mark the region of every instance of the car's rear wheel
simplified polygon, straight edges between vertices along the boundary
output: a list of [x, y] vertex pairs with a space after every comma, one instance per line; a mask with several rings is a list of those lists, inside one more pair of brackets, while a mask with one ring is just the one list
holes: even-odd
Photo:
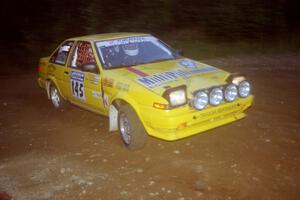
[[126, 105], [122, 105], [119, 110], [118, 121], [119, 128], [119, 132], [123, 141], [127, 147], [131, 150], [134, 150], [142, 148], [145, 144], [147, 136], [147, 134], [144, 128], [142, 123], [136, 113], [132, 108], [132, 107], [127, 104]]
[[55, 109], [61, 110], [65, 109], [65, 104], [66, 104], [64, 100], [61, 96], [59, 92], [59, 91], [56, 86], [52, 84], [50, 87], [50, 99]]

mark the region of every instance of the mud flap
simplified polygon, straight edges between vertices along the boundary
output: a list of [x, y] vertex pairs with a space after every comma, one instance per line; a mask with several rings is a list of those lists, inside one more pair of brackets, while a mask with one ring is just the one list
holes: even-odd
[[118, 110], [114, 107], [116, 106], [110, 105], [109, 108], [109, 131], [117, 131], [118, 129]]
[[47, 94], [48, 95], [48, 99], [50, 99], [50, 88], [51, 82], [50, 81], [46, 81], [46, 88], [45, 86]]

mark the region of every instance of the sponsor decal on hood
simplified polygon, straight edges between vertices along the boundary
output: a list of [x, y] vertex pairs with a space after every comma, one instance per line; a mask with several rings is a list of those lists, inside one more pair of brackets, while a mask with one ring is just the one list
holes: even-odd
[[189, 78], [192, 75], [198, 73], [217, 70], [216, 68], [210, 67], [205, 67], [205, 68], [190, 70], [192, 71], [187, 71], [179, 69], [172, 70], [156, 74], [154, 74], [150, 76], [144, 76], [142, 77], [137, 79], [138, 83], [139, 83], [149, 88], [151, 88], [159, 86], [163, 84], [178, 80], [182, 78], [185, 79]]

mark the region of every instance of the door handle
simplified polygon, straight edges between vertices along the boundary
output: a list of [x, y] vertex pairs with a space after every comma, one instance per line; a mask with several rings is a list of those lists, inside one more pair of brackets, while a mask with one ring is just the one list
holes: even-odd
[[64, 73], [68, 75], [70, 73], [68, 71], [64, 71]]

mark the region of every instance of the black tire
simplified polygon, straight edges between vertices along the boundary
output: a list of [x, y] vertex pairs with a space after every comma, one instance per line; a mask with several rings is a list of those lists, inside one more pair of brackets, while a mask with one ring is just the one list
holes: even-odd
[[[120, 106], [118, 118], [119, 132], [122, 139], [124, 143], [127, 147], [128, 149], [133, 150], [141, 149], [145, 145], [147, 137], [147, 134], [143, 126], [143, 125], [133, 108], [127, 104]], [[128, 127], [128, 129], [125, 128]]]
[[51, 84], [50, 87], [50, 99], [53, 106], [56, 110], [64, 111], [66, 107], [66, 103], [65, 101], [60, 94], [59, 90], [57, 88], [54, 84]]

